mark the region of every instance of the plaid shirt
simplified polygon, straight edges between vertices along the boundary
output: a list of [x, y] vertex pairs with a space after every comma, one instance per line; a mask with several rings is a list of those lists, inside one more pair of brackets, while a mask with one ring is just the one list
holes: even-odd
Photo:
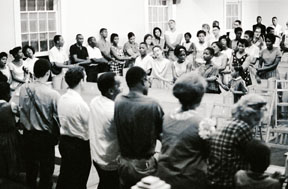
[[232, 187], [234, 184], [234, 176], [239, 169], [247, 170], [248, 166], [248, 162], [244, 160], [243, 153], [245, 145], [248, 141], [252, 140], [252, 130], [250, 126], [246, 122], [236, 119], [234, 119], [225, 127], [221, 130], [212, 138], [210, 146], [210, 150], [208, 170], [208, 176], [211, 183], [218, 186], [223, 186]]

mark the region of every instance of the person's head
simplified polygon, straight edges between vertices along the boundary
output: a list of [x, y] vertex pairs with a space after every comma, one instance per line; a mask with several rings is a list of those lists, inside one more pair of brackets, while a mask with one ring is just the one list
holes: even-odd
[[208, 62], [213, 58], [214, 54], [214, 49], [210, 47], [209, 47], [205, 49], [203, 53], [203, 59], [207, 62]]
[[102, 38], [106, 39], [108, 35], [108, 32], [106, 28], [101, 28], [99, 32], [101, 37], [104, 37]]
[[244, 30], [240, 27], [238, 27], [234, 29], [234, 34], [235, 32], [236, 39], [240, 39], [242, 35], [243, 31]]
[[270, 164], [270, 160], [271, 152], [269, 147], [263, 142], [259, 140], [254, 139], [250, 141], [245, 145], [245, 151], [244, 149], [245, 156], [250, 166], [250, 170], [257, 173], [264, 173], [269, 166]]
[[206, 32], [203, 30], [199, 30], [197, 33], [197, 38], [200, 40], [198, 41], [202, 43], [205, 42]]
[[266, 28], [267, 35], [268, 34], [274, 34], [275, 33], [275, 29], [274, 28], [269, 26], [269, 27]]
[[110, 40], [111, 44], [118, 45], [119, 41], [119, 37], [118, 34], [114, 33], [112, 33], [110, 37]]
[[256, 20], [258, 24], [261, 24], [262, 20], [262, 17], [261, 16], [257, 16]]
[[276, 26], [278, 22], [277, 17], [273, 17], [272, 19], [272, 23], [275, 27]]
[[194, 108], [198, 107], [201, 102], [203, 95], [204, 95], [207, 84], [206, 80], [196, 72], [191, 72], [183, 75], [179, 78], [177, 80], [173, 88], [173, 95], [178, 99], [182, 106], [182, 111], [187, 111], [191, 109], [196, 109]]
[[260, 38], [262, 31], [261, 27], [257, 26], [255, 29], [254, 33], [254, 37], [258, 39], [259, 38]]
[[76, 41], [78, 45], [82, 46], [83, 42], [84, 42], [84, 38], [82, 34], [77, 34], [76, 37]]
[[115, 100], [116, 96], [121, 92], [121, 87], [120, 89], [121, 84], [120, 80], [116, 74], [112, 72], [105, 72], [98, 78], [97, 82], [98, 88], [102, 95], [112, 100]]
[[218, 41], [220, 42], [220, 43], [222, 47], [222, 48], [226, 48], [228, 45], [227, 36], [226, 35], [222, 35], [222, 37], [221, 35]]
[[154, 53], [155, 58], [162, 58], [163, 56], [163, 52], [162, 48], [158, 45], [155, 45], [152, 49], [153, 55]]
[[241, 27], [242, 22], [239, 20], [235, 20], [233, 23], [233, 28]]
[[84, 72], [84, 68], [80, 66], [76, 66], [76, 67], [69, 68], [65, 75], [65, 80], [68, 85], [69, 88], [72, 89], [76, 88], [76, 87], [81, 85], [81, 84], [84, 80], [84, 76], [85, 76]]
[[192, 36], [190, 32], [186, 32], [184, 35], [185, 40], [188, 44], [189, 43], [191, 38], [192, 38]]
[[159, 27], [155, 27], [153, 30], [153, 36], [158, 39], [161, 37], [162, 33], [161, 29]]
[[91, 36], [92, 37], [89, 37], [87, 41], [89, 46], [93, 47], [92, 48], [96, 47], [97, 42], [95, 37]]
[[220, 26], [219, 21], [215, 20], [214, 22], [213, 20], [212, 27], [216, 26]]
[[273, 44], [275, 43], [276, 38], [274, 34], [266, 34], [265, 36], [265, 40], [267, 48], [269, 49], [273, 48]]
[[171, 19], [168, 21], [168, 25], [170, 29], [171, 30], [175, 29], [176, 25], [176, 24], [175, 20]]
[[244, 39], [246, 39], [248, 43], [251, 43], [254, 37], [254, 32], [250, 30], [246, 30], [244, 33]]
[[206, 33], [210, 33], [210, 26], [206, 23], [202, 25], [202, 31], [203, 29]]
[[129, 32], [127, 36], [128, 36], [128, 39], [129, 43], [135, 43], [135, 34], [133, 32]]
[[232, 67], [231, 70], [231, 74], [232, 78], [237, 78], [238, 77], [243, 73], [244, 73], [243, 67], [241, 66], [234, 66], [236, 67]]
[[145, 42], [141, 42], [139, 46], [139, 51], [141, 56], [144, 57], [147, 55], [147, 50], [148, 48], [146, 43]]
[[220, 27], [218, 26], [213, 26], [212, 33], [213, 31], [214, 36], [219, 36], [220, 32]]
[[187, 52], [185, 47], [180, 45], [176, 46], [176, 47], [174, 51], [174, 55], [178, 58], [178, 62], [183, 63], [185, 61]]
[[240, 53], [242, 53], [246, 50], [245, 49], [248, 45], [248, 44], [247, 40], [243, 39], [239, 39], [237, 43], [237, 48]]
[[64, 40], [62, 36], [60, 35], [55, 35], [53, 40], [56, 47], [63, 47], [64, 44]]
[[9, 51], [9, 53], [15, 58], [13, 59], [18, 59], [18, 60], [23, 58], [23, 54], [22, 49], [19, 45], [18, 47], [16, 47]]
[[257, 94], [248, 94], [246, 95], [241, 97], [239, 101], [235, 104], [232, 110], [232, 117], [236, 119], [241, 120], [245, 122], [252, 128], [259, 124], [260, 121], [263, 116], [264, 110], [266, 110], [266, 103], [265, 99], [261, 96]]
[[3, 75], [1, 71], [0, 73], [0, 92], [1, 90], [0, 96], [0, 100], [6, 100], [4, 101], [9, 102], [11, 98], [10, 87], [9, 83], [7, 83], [7, 78], [4, 74]]
[[132, 90], [136, 90], [139, 91], [145, 95], [149, 94], [148, 93], [149, 84], [148, 83], [146, 71], [141, 68], [142, 67], [134, 66], [127, 71], [126, 76], [126, 81], [130, 91]]
[[48, 60], [44, 59], [39, 59], [35, 62], [33, 70], [34, 74], [35, 77], [38, 78], [42, 78], [46, 77], [47, 81], [50, 75], [51, 64]]
[[4, 68], [7, 62], [8, 56], [9, 55], [5, 52], [1, 52], [0, 55], [0, 68]]
[[152, 40], [153, 38], [151, 34], [147, 34], [144, 36], [144, 40], [143, 41], [148, 45], [153, 45], [153, 41]]
[[32, 58], [35, 52], [35, 49], [31, 46], [28, 45], [24, 46], [22, 51], [25, 56], [25, 57], [30, 58]]
[[222, 46], [220, 42], [216, 41], [212, 43], [211, 46], [214, 50], [214, 53], [215, 55], [219, 53], [220, 51], [221, 53], [222, 47]]

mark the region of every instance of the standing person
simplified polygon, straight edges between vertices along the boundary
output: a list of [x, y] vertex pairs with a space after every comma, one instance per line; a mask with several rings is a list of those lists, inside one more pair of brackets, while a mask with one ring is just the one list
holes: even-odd
[[246, 46], [245, 51], [250, 57], [250, 61], [251, 65], [256, 65], [258, 61], [260, 53], [260, 49], [255, 45], [252, 43], [254, 36], [254, 32], [250, 30], [246, 30], [244, 33], [244, 38], [247, 42], [247, 48]]
[[119, 166], [118, 170], [119, 172], [121, 188], [124, 189], [130, 189], [130, 187], [136, 184], [142, 178], [146, 176], [155, 174], [156, 170], [156, 161], [154, 157], [156, 143], [156, 139], [160, 139], [160, 134], [162, 131], [163, 111], [160, 105], [153, 99], [147, 96], [149, 86], [146, 73], [141, 67], [131, 67], [126, 74], [126, 81], [129, 88], [129, 93], [124, 95], [118, 95], [115, 101], [115, 105], [114, 120], [116, 125], [120, 151]]
[[93, 163], [98, 173], [100, 180], [98, 187], [98, 189], [119, 189], [120, 187], [118, 171], [117, 158], [119, 154], [119, 146], [117, 136], [116, 127], [114, 121], [114, 101], [116, 97], [121, 91], [121, 83], [119, 79], [116, 74], [111, 72], [107, 72], [102, 74], [99, 78], [97, 84], [100, 91], [101, 95], [93, 98], [90, 104], [89, 129], [90, 142], [91, 152]]
[[67, 64], [69, 64], [69, 60], [68, 56], [63, 47], [64, 45], [64, 40], [62, 36], [60, 35], [55, 35], [53, 40], [54, 44], [54, 47], [51, 48], [48, 53], [49, 59], [53, 67], [58, 70], [58, 73], [54, 72], [53, 74], [52, 81], [53, 88], [57, 90], [62, 89], [64, 89], [67, 85], [64, 80], [64, 75], [66, 71], [62, 68], [68, 68], [72, 66]]
[[193, 53], [195, 54], [196, 49], [195, 45], [191, 40], [192, 36], [190, 32], [188, 32], [184, 34], [185, 42], [182, 43], [182, 47], [183, 46], [186, 48], [187, 52], [187, 56]]
[[237, 44], [238, 42], [241, 38], [243, 31], [244, 30], [240, 27], [238, 27], [234, 29], [235, 37], [236, 38], [231, 41], [231, 46], [232, 50], [236, 51], [238, 50], [237, 48]]
[[9, 86], [12, 82], [12, 77], [11, 72], [7, 64], [8, 54], [5, 52], [1, 52], [0, 55], [0, 72], [7, 77], [7, 81], [9, 84]]
[[69, 87], [66, 93], [60, 97], [58, 104], [58, 113], [61, 126], [60, 130], [61, 136], [59, 145], [59, 149], [61, 156], [61, 163], [60, 172], [57, 183], [57, 189], [76, 188], [82, 189], [86, 189], [86, 185], [88, 180], [89, 175], [91, 166], [91, 160], [89, 140], [88, 126], [89, 112], [89, 107], [80, 95], [83, 86], [84, 78], [84, 69], [81, 67], [76, 67], [72, 68], [69, 68], [65, 75], [65, 80]]
[[155, 45], [159, 45], [164, 51], [165, 49], [165, 40], [161, 37], [162, 33], [162, 31], [159, 27], [155, 27], [153, 30], [153, 44]]
[[261, 16], [257, 16], [256, 21], [258, 22], [251, 28], [253, 28], [253, 32], [255, 32], [257, 27], [260, 27], [261, 31], [261, 36], [263, 37], [266, 33], [266, 26], [262, 24], [262, 17]]
[[200, 66], [205, 63], [204, 59], [203, 58], [203, 54], [204, 50], [208, 47], [208, 43], [209, 42], [205, 41], [206, 34], [204, 30], [200, 30], [197, 32], [197, 36], [198, 40], [199, 41], [195, 42], [196, 52], [195, 59], [195, 63], [196, 65], [195, 66], [196, 68]]
[[254, 37], [252, 43], [258, 47], [260, 51], [266, 48], [265, 42], [264, 39], [264, 35], [266, 34], [262, 35], [262, 30], [260, 26], [256, 26], [254, 33]]
[[272, 27], [275, 29], [275, 35], [279, 37], [280, 38], [281, 37], [283, 33], [283, 29], [281, 25], [279, 24], [278, 23], [278, 18], [274, 16], [272, 19], [272, 25], [269, 26]]
[[230, 79], [231, 79], [231, 74], [230, 76], [231, 71], [229, 63], [231, 58], [232, 58], [233, 49], [232, 51], [232, 49], [228, 47], [229, 41], [228, 43], [229, 39], [226, 35], [224, 35], [219, 38], [219, 41], [222, 47], [222, 51], [220, 51], [226, 55], [228, 60], [227, 59], [227, 64], [225, 69], [222, 72], [223, 76], [222, 83], [226, 85], [227, 85]]
[[[194, 72], [192, 73], [185, 74], [177, 80], [173, 88], [173, 95], [178, 99], [182, 107], [171, 114], [164, 117], [163, 127], [162, 146], [158, 164], [158, 173], [157, 175], [171, 185], [173, 189], [189, 189], [193, 187], [195, 189], [206, 189], [208, 180], [206, 176], [207, 170], [207, 166], [206, 162], [209, 153], [208, 146], [208, 141], [204, 140], [208, 138], [201, 135], [202, 128], [201, 127], [205, 122], [195, 109], [198, 107], [205, 92], [206, 82], [204, 78]], [[215, 125], [210, 126], [213, 127], [215, 131]]]
[[220, 36], [220, 27], [219, 26], [215, 26], [212, 28], [212, 32], [213, 34], [210, 38], [210, 44], [212, 44], [214, 42], [219, 40]]
[[134, 65], [135, 61], [135, 60], [139, 55], [139, 49], [138, 45], [135, 41], [135, 34], [133, 32], [129, 32], [128, 35], [128, 42], [125, 43], [123, 49], [124, 55], [129, 56], [127, 57], [131, 57], [133, 58], [129, 61], [127, 61], [127, 65], [124, 66], [127, 67], [132, 67]]
[[35, 49], [31, 46], [28, 45], [23, 47], [23, 53], [26, 58], [26, 59], [23, 63], [23, 67], [26, 68], [29, 75], [29, 78], [26, 78], [30, 81], [33, 81], [34, 77], [33, 74], [33, 70], [35, 62], [39, 59], [34, 56], [35, 52]]
[[232, 189], [235, 187], [234, 182], [234, 177], [237, 171], [241, 169], [247, 170], [249, 165], [245, 157], [244, 149], [246, 144], [253, 139], [253, 131], [254, 127], [258, 125], [260, 121], [263, 116], [263, 111], [265, 107], [266, 103], [264, 99], [260, 95], [254, 94], [249, 94], [242, 97], [236, 104], [232, 111], [232, 115], [233, 119], [230, 123], [212, 137], [210, 144], [210, 152], [208, 162], [208, 177], [210, 181], [211, 188], [216, 189]]
[[152, 71], [153, 58], [149, 55], [147, 54], [148, 48], [146, 43], [145, 42], [141, 42], [139, 48], [140, 56], [136, 58], [135, 62], [135, 66], [139, 66], [140, 67], [146, 71], [147, 75], [150, 75]]
[[164, 37], [166, 44], [169, 50], [168, 51], [168, 58], [173, 61], [175, 60], [174, 52], [173, 52], [177, 45], [181, 45], [180, 44], [182, 40], [182, 33], [178, 32], [176, 29], [176, 24], [175, 20], [169, 20], [168, 22], [169, 30], [165, 32]]
[[241, 20], [235, 20], [232, 25], [232, 32], [227, 32], [227, 35], [229, 39], [235, 39], [236, 37], [236, 36], [234, 32], [235, 28], [239, 27], [242, 28], [242, 24]]
[[24, 154], [26, 169], [26, 177], [27, 185], [32, 188], [37, 188], [37, 175], [40, 170], [40, 179], [39, 188], [43, 188], [52, 189], [52, 177], [54, 169], [55, 150], [55, 146], [58, 142], [59, 125], [57, 123], [58, 116], [57, 111], [57, 103], [60, 96], [58, 92], [52, 89], [48, 86], [46, 84], [50, 75], [50, 71], [51, 65], [49, 61], [43, 59], [39, 59], [35, 63], [33, 71], [34, 71], [35, 81], [23, 85], [20, 90], [19, 102], [20, 112], [20, 121], [24, 126], [23, 136]]
[[205, 39], [205, 40], [209, 45], [210, 43], [210, 36], [211, 38], [210, 32], [210, 28], [209, 24], [205, 23], [203, 24], [202, 25], [202, 30], [204, 30], [206, 34]]
[[220, 42], [216, 41], [212, 43], [211, 46], [214, 50], [214, 55], [212, 59], [212, 63], [217, 67], [219, 72], [221, 72], [226, 68], [228, 60], [228, 58], [225, 53], [222, 52], [222, 46]]

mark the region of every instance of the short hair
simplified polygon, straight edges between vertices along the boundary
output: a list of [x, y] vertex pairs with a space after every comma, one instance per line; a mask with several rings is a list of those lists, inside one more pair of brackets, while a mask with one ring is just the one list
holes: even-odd
[[266, 28], [267, 33], [270, 33], [272, 29], [273, 30], [276, 30], [272, 27], [270, 26]]
[[241, 31], [242, 33], [243, 31], [244, 30], [240, 27], [236, 27], [234, 30], [234, 32], [235, 34]]
[[56, 42], [57, 44], [57, 40], [58, 42], [62, 36], [60, 35], [55, 35], [53, 40], [55, 44]]
[[[154, 51], [155, 48], [158, 48], [162, 50], [161, 46], [157, 45], [156, 45], [152, 47], [152, 51]], [[147, 44], [146, 43], [146, 45], [147, 45]]]
[[40, 78], [45, 76], [45, 75], [51, 68], [51, 64], [48, 60], [44, 59], [39, 59], [35, 62], [34, 66], [33, 71], [36, 78]]
[[204, 35], [205, 36], [206, 36], [206, 32], [204, 30], [200, 30], [197, 32], [197, 36], [198, 38], [200, 34], [203, 33]]
[[107, 29], [105, 28], [101, 28], [99, 32], [100, 33], [101, 33], [106, 30], [107, 32]]
[[220, 27], [218, 25], [214, 25], [216, 26], [213, 26], [213, 28], [218, 28], [220, 31]]
[[209, 24], [205, 23], [203, 25], [202, 23], [202, 28], [205, 27], [209, 28], [207, 29], [210, 30], [210, 28]]
[[271, 18], [273, 19], [271, 20], [276, 19], [278, 18], [275, 16]]
[[215, 42], [212, 42], [211, 46], [214, 44], [218, 45], [217, 46], [220, 50], [221, 52], [222, 48], [222, 44], [218, 41], [213, 41]]
[[192, 37], [192, 36], [190, 32], [187, 32], [183, 35], [186, 36], [186, 35], [189, 36], [191, 39]]
[[252, 40], [254, 36], [254, 32], [250, 30], [247, 30], [243, 33], [249, 36], [249, 38], [252, 38]]
[[241, 20], [236, 20], [233, 22], [238, 22], [240, 26], [242, 24]]
[[90, 36], [87, 40], [88, 44], [89, 44], [91, 40], [92, 42], [92, 39], [96, 37], [93, 36]]
[[15, 58], [19, 51], [23, 49], [19, 46], [17, 47], [16, 47], [9, 51], [10, 54]]
[[128, 40], [129, 39], [132, 37], [136, 35], [132, 32], [129, 32], [127, 36], [128, 36]]
[[237, 46], [239, 43], [244, 45], [246, 48], [248, 45], [248, 41], [245, 39], [239, 39], [237, 42]]
[[76, 37], [77, 38], [80, 36], [84, 36], [81, 34], [77, 34]]
[[113, 43], [114, 39], [114, 38], [119, 37], [118, 34], [114, 33], [112, 33], [110, 37], [110, 42]]
[[73, 88], [72, 89], [78, 85], [83, 78], [84, 80], [84, 68], [79, 66], [75, 67], [73, 67], [69, 68], [65, 75], [65, 80], [69, 87], [69, 88]]
[[139, 47], [141, 45], [145, 45], [146, 47], [147, 48], [148, 48], [147, 44], [144, 42], [140, 42]]
[[265, 42], [267, 38], [268, 39], [273, 43], [271, 44], [274, 44], [276, 40], [276, 36], [273, 34], [269, 34], [269, 33], [265, 35]]
[[223, 36], [220, 36], [218, 41], [220, 42], [223, 38], [224, 39], [227, 41], [227, 36], [225, 35], [221, 35]]
[[35, 49], [31, 46], [28, 45], [24, 46], [22, 50], [23, 54], [27, 57], [26, 50], [27, 52], [27, 48], [28, 49], [32, 50], [33, 54], [35, 54]]
[[131, 68], [127, 71], [125, 79], [126, 79], [126, 82], [129, 88], [135, 87], [137, 84], [141, 82], [143, 78], [147, 75], [145, 71], [145, 70], [140, 67], [136, 66], [135, 66]]
[[171, 19], [167, 22], [172, 22], [176, 23], [177, 22], [173, 19]]
[[269, 167], [270, 163], [270, 158], [271, 152], [268, 146], [263, 142], [254, 139], [254, 140], [248, 142], [245, 146], [245, 156], [247, 160], [250, 165], [250, 169], [254, 172], [260, 173], [264, 173], [267, 168]]
[[184, 50], [186, 55], [187, 51], [185, 47], [181, 45], [177, 45], [175, 49], [174, 50], [174, 54], [177, 58], [180, 54], [181, 50]]
[[214, 22], [213, 20], [212, 27], [218, 25], [219, 27], [219, 21], [215, 20]]
[[200, 75], [196, 72], [191, 72], [183, 75], [179, 78], [177, 80], [173, 88], [173, 94], [179, 101], [182, 105], [195, 105], [200, 103], [205, 92], [205, 91], [207, 84], [206, 80]]
[[208, 47], [204, 50], [208, 50], [211, 56], [214, 56], [215, 52], [213, 48], [212, 47]]
[[159, 30], [160, 34], [161, 37], [162, 31], [159, 27], [155, 27], [153, 30], [153, 36], [156, 38], [160, 38], [156, 36], [156, 30]]
[[261, 16], [257, 16], [256, 20], [257, 22], [259, 18], [263, 19], [262, 18]]
[[102, 74], [97, 80], [97, 85], [99, 90], [103, 96], [107, 93], [109, 89], [114, 87], [115, 85], [115, 78], [116, 74], [113, 72], [106, 72]]
[[0, 55], [0, 59], [2, 59], [4, 57], [8, 58], [8, 54], [5, 52], [1, 52]]

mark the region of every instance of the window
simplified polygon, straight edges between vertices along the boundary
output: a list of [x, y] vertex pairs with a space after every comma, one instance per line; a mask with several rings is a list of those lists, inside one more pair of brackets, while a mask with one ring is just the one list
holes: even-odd
[[233, 27], [233, 23], [234, 21], [239, 19], [240, 21], [241, 19], [241, 1], [239, 0], [227, 0], [226, 3], [226, 29], [232, 29]]
[[158, 27], [161, 28], [162, 31], [166, 31], [168, 28], [169, 10], [171, 3], [171, 1], [169, 0], [148, 0], [148, 23], [149, 31], [152, 31], [154, 27]]
[[30, 45], [35, 48], [35, 52], [44, 52], [49, 50], [53, 45], [53, 39], [56, 34], [57, 30], [57, 25], [56, 21], [57, 15], [56, 4], [56, 0], [20, 0], [20, 8], [21, 30], [21, 38], [22, 46]]

